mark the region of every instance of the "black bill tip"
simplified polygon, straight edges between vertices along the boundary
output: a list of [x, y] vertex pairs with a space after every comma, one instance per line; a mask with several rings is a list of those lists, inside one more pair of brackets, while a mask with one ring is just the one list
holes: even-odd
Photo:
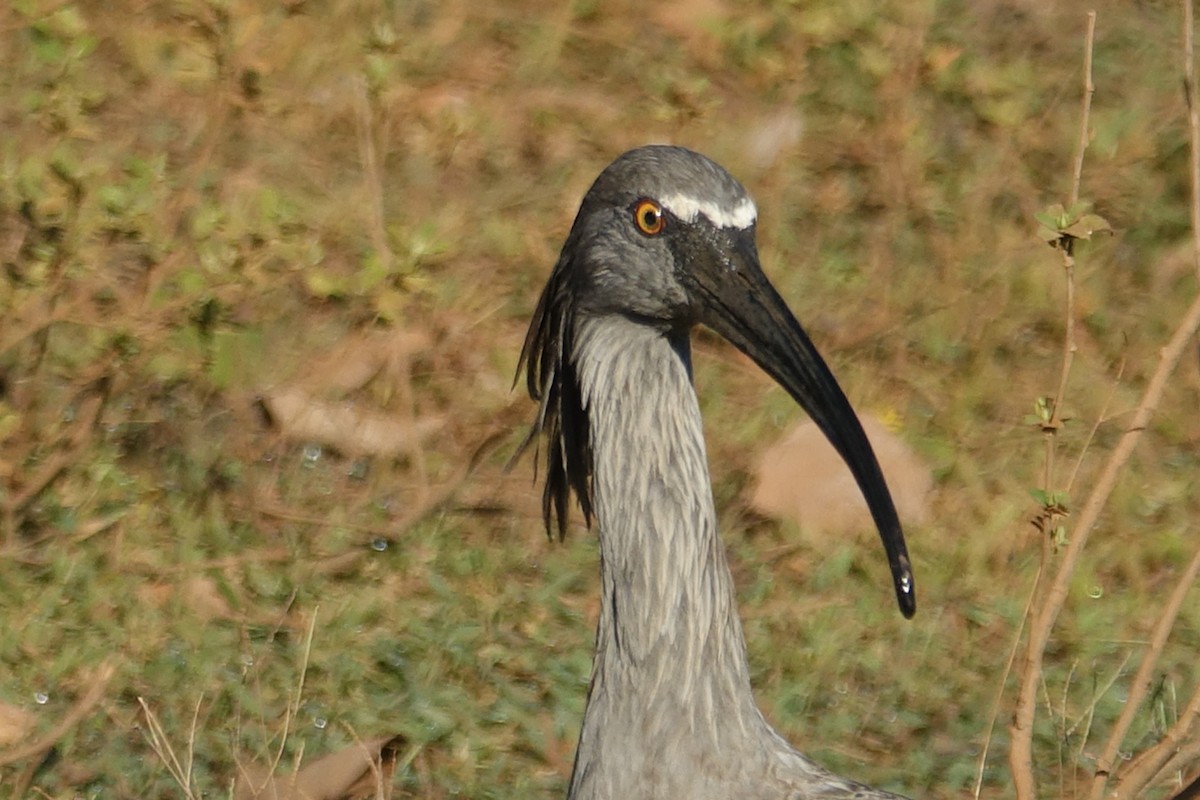
[[894, 586], [899, 607], [905, 618], [911, 619], [916, 614], [916, 605], [915, 586], [910, 562], [907, 554], [901, 554], [892, 567]]

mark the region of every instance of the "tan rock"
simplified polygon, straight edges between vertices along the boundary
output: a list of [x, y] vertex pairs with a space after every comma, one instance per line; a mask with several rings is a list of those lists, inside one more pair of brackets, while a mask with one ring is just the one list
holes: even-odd
[[[813, 422], [807, 421], [798, 425], [781, 441], [764, 452], [756, 467], [756, 486], [750, 503], [754, 511], [774, 519], [795, 521], [805, 532], [826, 533], [844, 533], [873, 530], [873, 525], [865, 501], [849, 469]], [[912, 449], [874, 417], [864, 414], [861, 421], [882, 468], [902, 523], [907, 527], [925, 524], [929, 521], [932, 480], [929, 469]]]

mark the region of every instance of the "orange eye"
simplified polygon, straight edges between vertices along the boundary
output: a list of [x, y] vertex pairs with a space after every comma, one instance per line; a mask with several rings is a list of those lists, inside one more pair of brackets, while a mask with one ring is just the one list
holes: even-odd
[[657, 235], [664, 229], [664, 219], [662, 209], [655, 201], [644, 199], [638, 202], [634, 209], [634, 219], [640, 231], [648, 235]]

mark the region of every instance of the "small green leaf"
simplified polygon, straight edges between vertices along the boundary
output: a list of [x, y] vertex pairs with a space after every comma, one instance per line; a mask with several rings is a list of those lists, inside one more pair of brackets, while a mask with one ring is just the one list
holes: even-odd
[[1093, 214], [1089, 214], [1082, 217], [1064, 230], [1062, 234], [1083, 240], [1089, 240], [1094, 233], [1112, 233], [1112, 228], [1104, 218]]
[[1042, 214], [1049, 218], [1052, 227], [1061, 227], [1066, 216], [1066, 211], [1061, 203], [1055, 203], [1043, 210]]
[[79, 60], [83, 59], [90, 55], [97, 47], [99, 41], [95, 36], [82, 36], [75, 41], [71, 54], [72, 58]]
[[1057, 246], [1062, 235], [1058, 230], [1039, 224], [1037, 233], [1038, 237], [1052, 246]]
[[1053, 542], [1056, 548], [1061, 548], [1066, 546], [1069, 542], [1065, 526], [1060, 525], [1055, 527], [1052, 533]]
[[33, 52], [43, 62], [50, 65], [57, 65], [63, 60], [65, 48], [62, 40], [50, 34], [40, 24], [30, 27], [30, 36]]
[[22, 421], [22, 416], [20, 412], [0, 401], [0, 441], [4, 440], [19, 429]]
[[1053, 411], [1053, 404], [1046, 396], [1040, 396], [1035, 400], [1034, 411], [1041, 423], [1046, 424], [1051, 420]]
[[345, 294], [345, 288], [342, 281], [321, 270], [314, 269], [306, 272], [304, 278], [305, 285], [311, 294], [321, 299], [327, 299]]
[[124, 187], [112, 183], [101, 187], [98, 191], [97, 196], [102, 206], [108, 214], [118, 215], [124, 212], [129, 208], [130, 202], [129, 194]]
[[358, 294], [366, 294], [372, 291], [391, 275], [390, 259], [384, 259], [377, 251], [370, 251], [363, 258], [361, 267], [356, 276], [355, 284]]
[[1049, 208], [1048, 210], [1034, 213], [1035, 219], [1045, 227], [1051, 229], [1058, 229], [1059, 216], [1050, 212]]
[[1068, 223], [1075, 221], [1079, 218], [1091, 208], [1091, 202], [1086, 200], [1080, 200], [1066, 210], [1064, 217]]

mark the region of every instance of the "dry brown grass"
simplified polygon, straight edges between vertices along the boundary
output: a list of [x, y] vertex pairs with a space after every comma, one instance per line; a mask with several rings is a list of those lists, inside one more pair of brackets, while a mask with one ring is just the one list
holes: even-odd
[[[931, 464], [940, 493], [932, 525], [910, 532], [922, 610], [911, 625], [886, 608], [886, 578], [870, 535], [795, 548], [792, 532], [749, 519], [743, 501], [749, 463], [796, 413], [784, 396], [724, 346], [701, 334], [696, 362], [718, 498], [740, 587], [758, 693], [769, 715], [800, 747], [835, 768], [927, 798], [970, 792], [995, 696], [1008, 703], [1002, 672], [1041, 557], [1031, 490], [1041, 485], [1041, 433], [1024, 419], [1055, 386], [1063, 330], [1061, 268], [1036, 234], [1035, 213], [1070, 193], [1083, 16], [1074, 9], [1006, 0], [967, 4], [865, 3], [511, 3], [139, 2], [20, 0], [0, 11], [0, 580], [0, 700], [34, 711], [43, 734], [68, 716], [83, 676], [108, 657], [118, 666], [98, 710], [56, 740], [53, 759], [0, 768], [0, 786], [28, 769], [31, 796], [170, 796], [175, 785], [137, 730], [145, 696], [169, 741], [186, 742], [198, 696], [193, 784], [221, 792], [246, 752], [320, 753], [398, 731], [413, 747], [394, 778], [398, 794], [422, 797], [559, 796], [568, 771], [588, 669], [594, 614], [594, 547], [581, 530], [563, 547], [544, 543], [529, 471], [501, 469], [531, 409], [509, 386], [527, 317], [588, 182], [620, 150], [649, 141], [673, 141], [711, 154], [744, 180], [758, 200], [763, 261], [860, 407], [891, 416]], [[1179, 95], [1174, 6], [1110, 3], [1099, 7], [1091, 142], [1081, 192], [1118, 232], [1080, 251], [1075, 356], [1057, 459], [1078, 468], [1079, 497], [1095, 482], [1195, 285], [1188, 240], [1187, 133]], [[1047, 648], [1034, 751], [1043, 788], [1066, 798], [1094, 768], [1164, 597], [1188, 563], [1194, 538], [1198, 373], [1188, 364], [1170, 383], [1089, 544]], [[300, 379], [406, 425], [445, 419], [438, 436], [393, 458], [352, 457], [285, 439], [263, 422], [256, 399]], [[1197, 604], [1185, 602], [1149, 699], [1121, 748], [1131, 754], [1162, 738], [1196, 683]], [[406, 330], [428, 344], [344, 391], [315, 371], [323, 353]], [[982, 797], [1007, 796], [1002, 739], [984, 766]], [[306, 663], [305, 692], [285, 742], [276, 736]], [[319, 603], [323, 614], [305, 662], [303, 624]], [[195, 603], [185, 580], [195, 576], [219, 602]]]

